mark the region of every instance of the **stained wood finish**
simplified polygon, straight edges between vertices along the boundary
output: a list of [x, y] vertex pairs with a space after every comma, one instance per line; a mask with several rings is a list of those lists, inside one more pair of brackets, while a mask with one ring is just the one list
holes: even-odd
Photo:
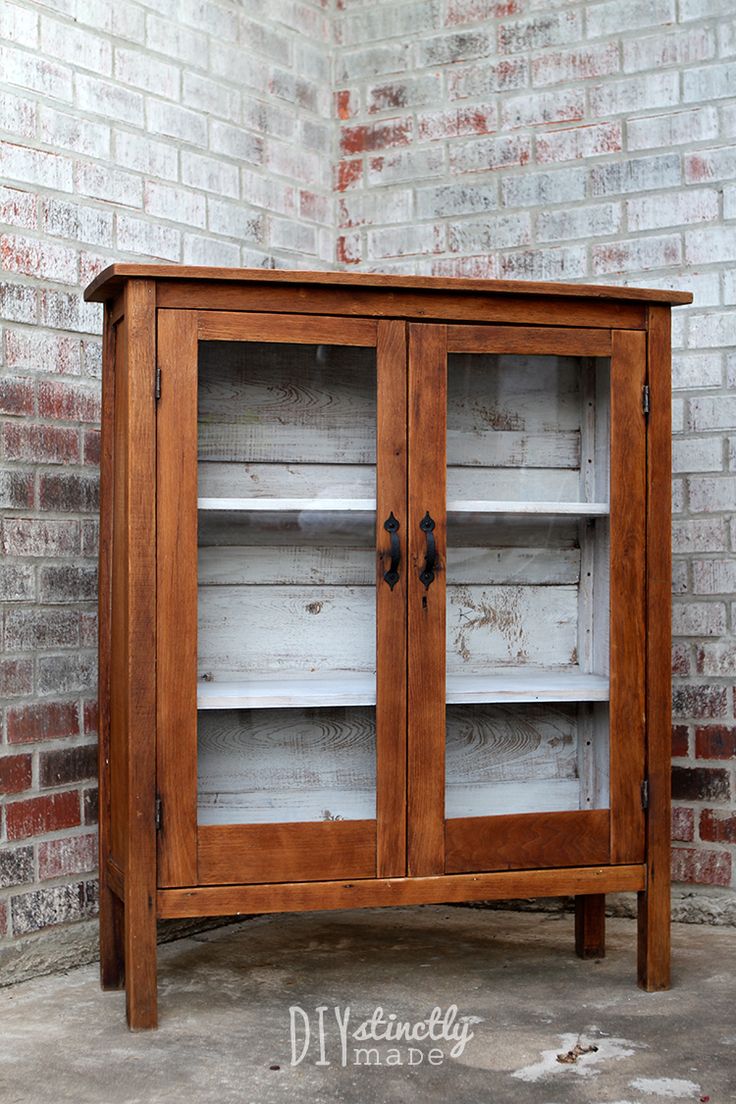
[[644, 289], [616, 286], [493, 280], [420, 276], [407, 276], [372, 273], [363, 274], [319, 271], [251, 269], [198, 266], [119, 263], [107, 267], [90, 284], [85, 292], [85, 299], [92, 302], [107, 299], [124, 280], [131, 277], [179, 281], [199, 281], [200, 293], [208, 281], [241, 283], [251, 281], [267, 284], [291, 283], [302, 286], [304, 290], [321, 285], [357, 288], [373, 287], [392, 288], [451, 289], [458, 292], [474, 291], [486, 294], [501, 294], [577, 297], [616, 301], [624, 300], [677, 303], [692, 303], [692, 293], [663, 289]]
[[197, 385], [198, 358], [196, 316], [190, 312], [160, 311], [158, 319], [158, 365], [162, 373], [161, 397], [157, 405], [157, 485], [158, 535], [157, 578], [158, 597], [157, 722], [157, 779], [163, 814], [158, 840], [159, 886], [196, 883], [197, 775]]
[[517, 870], [550, 867], [597, 865], [607, 862], [609, 851], [609, 814], [607, 810], [515, 814], [498, 817], [471, 817], [448, 820], [446, 824], [446, 849], [445, 872], [449, 874], [471, 871]]
[[646, 768], [649, 787], [649, 806], [646, 816], [647, 887], [638, 899], [638, 978], [640, 986], [649, 991], [668, 989], [670, 982], [670, 882], [671, 720], [671, 550], [668, 536], [671, 530], [671, 434], [670, 311], [665, 306], [650, 309], [647, 357], [650, 392], [650, 411], [648, 422], [647, 519], [647, 588], [646, 595], [647, 641], [646, 661], [647, 667], [647, 761]]
[[120, 435], [116, 435], [116, 467], [124, 449], [125, 459], [114, 476], [125, 480], [121, 503], [124, 513], [118, 532], [124, 543], [124, 553], [114, 566], [121, 574], [118, 591], [113, 580], [114, 600], [119, 601], [113, 619], [124, 627], [118, 666], [113, 665], [112, 678], [123, 680], [122, 714], [118, 719], [127, 737], [125, 810], [127, 846], [122, 867], [127, 888], [124, 913], [127, 1022], [132, 1029], [155, 1027], [157, 1020], [156, 981], [156, 914], [155, 743], [156, 711], [155, 672], [156, 594], [156, 465], [154, 404], [155, 338], [155, 285], [150, 281], [134, 281], [126, 287], [125, 322], [127, 333], [127, 356], [115, 386], [116, 420], [120, 420]]
[[584, 959], [598, 959], [605, 956], [605, 894], [576, 895], [575, 902], [575, 948], [577, 956]]
[[[347, 331], [343, 319], [313, 317], [305, 315], [279, 315], [249, 313], [247, 318], [248, 332], [247, 341], [299, 344], [333, 344], [372, 347], [377, 344], [377, 323], [369, 319], [353, 319]], [[196, 316], [199, 340], [236, 341], [243, 340], [243, 317], [241, 313], [215, 312], [202, 311]]]
[[288, 824], [200, 826], [198, 834], [198, 867], [200, 884], [249, 883], [253, 884], [271, 881], [276, 875], [285, 882], [327, 878], [374, 878], [376, 868], [376, 823], [370, 820]]
[[[406, 328], [405, 323], [382, 321], [378, 323], [377, 364], [378, 368], [376, 473], [377, 507], [376, 528], [378, 548], [376, 587], [376, 649], [377, 689], [376, 722], [377, 781], [376, 800], [377, 834], [377, 877], [402, 876], [406, 871], [407, 649], [407, 580], [409, 572], [408, 546], [407, 473], [407, 395]], [[403, 556], [399, 564], [399, 579], [392, 590], [383, 578], [391, 563], [390, 535], [383, 527], [392, 512], [399, 521], [398, 537]]]
[[[642, 408], [642, 394], [646, 370], [646, 345], [642, 334], [614, 332], [611, 368], [611, 454], [610, 458], [611, 526], [610, 575], [611, 611], [610, 640], [610, 732], [611, 862], [629, 863], [644, 860], [644, 819], [640, 789], [644, 774], [645, 708], [645, 566], [646, 478], [646, 423]], [[659, 540], [666, 540], [669, 530], [661, 532]]]
[[249, 886], [242, 885], [182, 888], [158, 891], [159, 916], [163, 918], [227, 915], [369, 907], [404, 906], [437, 903], [452, 903], [468, 901], [621, 892], [641, 890], [645, 879], [644, 866], [628, 865], [423, 877], [399, 879], [311, 882]]
[[[445, 706], [446, 588], [445, 583], [446, 543], [445, 508], [446, 493], [445, 456], [447, 393], [446, 346], [445, 326], [409, 326], [409, 429], [408, 622], [409, 656], [408, 679], [408, 871], [415, 876], [438, 874], [444, 870]], [[437, 554], [434, 580], [427, 589], [419, 578], [425, 564], [427, 540], [419, 525], [427, 512], [435, 522], [434, 537]]]
[[100, 960], [101, 984], [104, 989], [120, 989], [124, 983], [124, 941], [122, 907], [106, 872], [112, 852], [111, 828], [112, 806], [111, 779], [111, 660], [114, 498], [113, 489], [114, 468], [113, 462], [115, 363], [115, 328], [110, 307], [106, 307], [104, 324], [100, 475], [101, 492], [100, 511], [98, 590], [98, 733], [99, 828], [98, 832], [100, 896]]
[[611, 333], [605, 329], [555, 328], [546, 327], [449, 325], [447, 329], [447, 344], [449, 353], [493, 353], [580, 356], [609, 356], [611, 348]]

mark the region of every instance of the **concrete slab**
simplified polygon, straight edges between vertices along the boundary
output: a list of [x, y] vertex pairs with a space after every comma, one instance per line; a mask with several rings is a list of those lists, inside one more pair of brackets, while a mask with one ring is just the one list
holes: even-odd
[[[160, 1029], [156, 1032], [131, 1035], [124, 1026], [124, 996], [100, 992], [94, 965], [0, 990], [0, 1101], [4, 1104], [215, 1104], [271, 1104], [275, 1102], [451, 1102], [455, 1104], [645, 1104], [685, 1101], [731, 1104], [736, 1098], [736, 929], [675, 925], [674, 988], [665, 994], [644, 994], [635, 987], [635, 922], [610, 918], [607, 958], [582, 962], [574, 957], [571, 916], [434, 906], [423, 908], [263, 917], [167, 945], [160, 950]], [[365, 1020], [382, 1032], [404, 1023], [416, 1037], [387, 1042], [353, 1037]], [[433, 1022], [433, 1040], [417, 1039], [420, 1023]], [[336, 1013], [348, 1034], [345, 1065]], [[319, 1007], [324, 1019], [324, 1054], [320, 1056]], [[311, 1037], [304, 1059], [295, 1064], [304, 1046], [308, 1022]]]

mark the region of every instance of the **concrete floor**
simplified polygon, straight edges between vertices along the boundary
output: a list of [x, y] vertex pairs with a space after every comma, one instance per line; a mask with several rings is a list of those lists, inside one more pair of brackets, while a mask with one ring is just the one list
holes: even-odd
[[[124, 1026], [124, 996], [100, 991], [94, 965], [0, 990], [0, 1101], [4, 1104], [266, 1104], [289, 1102], [493, 1104], [660, 1104], [690, 1100], [720, 1104], [736, 1102], [736, 929], [674, 926], [674, 987], [669, 993], [644, 994], [635, 987], [635, 923], [626, 919], [609, 919], [607, 959], [583, 962], [574, 957], [571, 916], [432, 906], [421, 908], [261, 917], [160, 948], [160, 1029], [132, 1035]], [[412, 1025], [454, 1004], [460, 1017], [435, 1028], [435, 1040], [376, 1044], [348, 1037], [347, 1064], [343, 1066], [335, 1008], [351, 1033], [379, 1007]], [[292, 1065], [289, 1006], [297, 1006], [296, 1059], [303, 1049], [307, 1013], [311, 1032], [310, 1050], [299, 1064]], [[355, 1065], [355, 1048], [376, 1045], [381, 1066]], [[325, 1065], [320, 1065], [316, 1007], [325, 1006]], [[561, 1064], [556, 1057], [575, 1049], [579, 1057]]]

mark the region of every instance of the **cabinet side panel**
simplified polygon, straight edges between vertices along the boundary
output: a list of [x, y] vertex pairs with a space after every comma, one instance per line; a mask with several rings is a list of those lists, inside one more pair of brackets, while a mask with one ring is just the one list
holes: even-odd
[[644, 821], [640, 789], [644, 774], [645, 710], [645, 578], [646, 500], [646, 427], [642, 404], [646, 367], [646, 347], [644, 334], [615, 331], [611, 367], [611, 522], [610, 571], [611, 575], [610, 688], [611, 745], [610, 749], [611, 861], [617, 863], [643, 861]]
[[[111, 570], [110, 590], [111, 598], [109, 635], [109, 677], [103, 670], [105, 639], [104, 612], [100, 606], [101, 679], [109, 683], [109, 789], [111, 836], [111, 856], [121, 869], [125, 869], [128, 850], [127, 828], [128, 814], [128, 611], [127, 574], [128, 550], [128, 366], [128, 321], [123, 317], [115, 327], [114, 370], [111, 374], [114, 407], [109, 487], [112, 503], [110, 564]], [[103, 740], [104, 721], [101, 716], [101, 736]], [[103, 481], [103, 509], [105, 497]]]
[[163, 817], [159, 837], [159, 884], [164, 886], [197, 884], [196, 832], [197, 828], [197, 345], [196, 312], [159, 312], [158, 359], [162, 382], [157, 418], [158, 609], [157, 620], [158, 671], [157, 717], [158, 737], [157, 744], [158, 792], [162, 802]]

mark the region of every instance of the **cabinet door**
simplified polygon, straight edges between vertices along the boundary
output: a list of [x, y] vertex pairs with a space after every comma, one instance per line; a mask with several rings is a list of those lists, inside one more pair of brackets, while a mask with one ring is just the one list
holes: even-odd
[[162, 820], [159, 836], [159, 885], [284, 882], [402, 875], [406, 868], [406, 560], [406, 339], [404, 323], [322, 317], [160, 310], [157, 347], [162, 382], [158, 407], [157, 764]]
[[643, 859], [644, 679], [644, 626], [646, 454], [642, 395], [646, 366], [644, 335], [638, 332], [557, 328], [416, 325], [410, 327], [409, 516], [409, 871], [417, 875], [635, 862]]

